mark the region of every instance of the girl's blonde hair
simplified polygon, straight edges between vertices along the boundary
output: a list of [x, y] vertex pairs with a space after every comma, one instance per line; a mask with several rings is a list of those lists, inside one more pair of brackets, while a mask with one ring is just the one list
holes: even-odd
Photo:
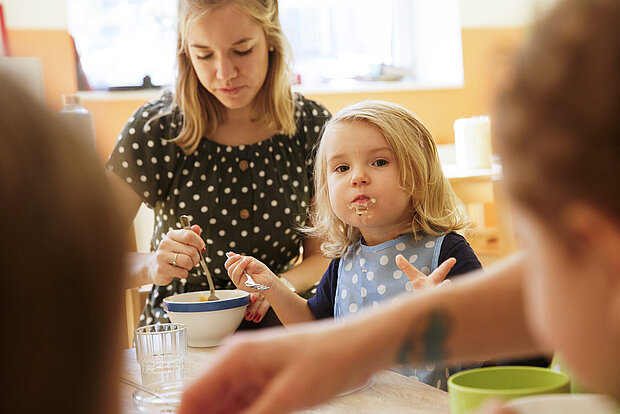
[[282, 31], [279, 20], [277, 0], [179, 0], [178, 13], [178, 29], [177, 56], [178, 72], [176, 82], [176, 102], [184, 118], [183, 125], [179, 135], [172, 140], [188, 154], [196, 150], [202, 137], [213, 135], [221, 123], [225, 121], [226, 110], [219, 100], [204, 88], [200, 82], [191, 62], [187, 40], [190, 28], [207, 13], [226, 4], [232, 4], [259, 24], [264, 31], [269, 49], [269, 66], [265, 81], [254, 100], [253, 120], [264, 121], [271, 127], [288, 135], [294, 135], [296, 128], [294, 113], [294, 102], [290, 84], [291, 49]]
[[[448, 181], [443, 174], [434, 140], [427, 128], [410, 112], [402, 106], [388, 102], [368, 100], [344, 108], [325, 124], [323, 133], [335, 124], [350, 122], [366, 122], [376, 127], [383, 135], [397, 160], [400, 170], [400, 186], [410, 194], [412, 217], [411, 228], [417, 240], [423, 236], [417, 233], [439, 235], [467, 227], [469, 223]], [[317, 146], [314, 176], [315, 188], [315, 202], [311, 217], [312, 226], [303, 230], [308, 233], [325, 239], [321, 247], [325, 257], [341, 257], [348, 247], [359, 240], [361, 236], [359, 229], [346, 224], [335, 215], [330, 203], [327, 179], [327, 156], [322, 139]]]

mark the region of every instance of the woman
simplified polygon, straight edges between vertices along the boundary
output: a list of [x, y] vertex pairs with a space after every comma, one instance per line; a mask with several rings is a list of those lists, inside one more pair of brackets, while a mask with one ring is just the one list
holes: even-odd
[[[161, 305], [164, 297], [177, 293], [208, 289], [207, 280], [197, 267], [200, 250], [205, 252], [216, 289], [235, 289], [224, 270], [225, 252], [232, 249], [259, 257], [299, 293], [312, 287], [326, 269], [328, 261], [321, 256], [317, 239], [303, 238], [295, 229], [306, 223], [312, 193], [312, 149], [329, 112], [318, 104], [290, 91], [289, 48], [279, 25], [277, 1], [237, 0], [180, 0], [179, 8], [176, 94], [168, 93], [138, 109], [123, 130], [107, 165], [123, 204], [125, 221], [128, 225], [142, 202], [154, 209], [155, 217], [152, 253], [130, 255], [131, 285], [154, 284], [139, 323], [146, 324], [169, 321]], [[260, 295], [254, 295], [245, 319], [260, 323], [270, 304]], [[183, 214], [191, 215], [194, 232], [181, 228], [178, 217]], [[303, 246], [303, 262], [291, 269]]]

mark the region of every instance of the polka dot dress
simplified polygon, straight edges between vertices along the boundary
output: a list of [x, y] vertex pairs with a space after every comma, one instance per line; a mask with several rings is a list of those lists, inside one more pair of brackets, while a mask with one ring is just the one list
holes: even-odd
[[[169, 230], [183, 227], [178, 223], [180, 215], [189, 214], [193, 223], [201, 226], [207, 247], [207, 261], [217, 289], [235, 289], [223, 266], [226, 252], [230, 250], [257, 257], [278, 274], [298, 256], [303, 238], [295, 229], [306, 222], [313, 186], [311, 171], [313, 167], [312, 150], [318, 139], [321, 128], [330, 115], [327, 110], [315, 102], [296, 95], [296, 108], [297, 133], [293, 136], [279, 134], [259, 143], [234, 147], [218, 144], [203, 138], [194, 154], [185, 155], [177, 145], [168, 141], [179, 133], [182, 123], [182, 116], [177, 109], [166, 115], [159, 115], [168, 111], [174, 99], [169, 92], [137, 110], [123, 130], [106, 166], [127, 182], [154, 212], [154, 232], [150, 247], [154, 251]], [[169, 321], [161, 305], [164, 298], [173, 294], [208, 289], [206, 278], [198, 266], [191, 270], [187, 279], [176, 279], [168, 286], [154, 286], [140, 320], [141, 325]]]

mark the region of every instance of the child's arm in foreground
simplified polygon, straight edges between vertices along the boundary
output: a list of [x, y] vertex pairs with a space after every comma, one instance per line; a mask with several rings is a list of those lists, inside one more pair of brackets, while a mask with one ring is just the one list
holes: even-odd
[[307, 304], [307, 300], [301, 297], [289, 289], [266, 265], [254, 258], [247, 256], [243, 256], [236, 254], [229, 254], [228, 258], [225, 264], [229, 277], [238, 288], [253, 293], [258, 293], [255, 289], [250, 288], [245, 285], [247, 278], [243, 272], [247, 272], [255, 282], [270, 287], [260, 292], [271, 305], [281, 322], [285, 325], [301, 322], [307, 322], [316, 320]]
[[418, 365], [430, 362], [449, 362], [480, 360], [503, 356], [526, 355], [541, 351], [534, 342], [526, 326], [522, 296], [522, 258], [514, 256], [489, 268], [484, 274], [478, 273], [463, 277], [444, 289], [433, 289], [418, 295], [405, 297], [398, 303], [351, 318], [345, 323], [321, 322], [292, 326], [288, 332], [280, 329], [235, 335], [229, 344], [220, 348], [214, 363], [200, 379], [184, 393], [180, 414], [231, 412], [246, 408], [250, 413], [281, 413], [312, 406], [324, 401], [345, 390], [361, 384], [375, 371], [404, 361]]

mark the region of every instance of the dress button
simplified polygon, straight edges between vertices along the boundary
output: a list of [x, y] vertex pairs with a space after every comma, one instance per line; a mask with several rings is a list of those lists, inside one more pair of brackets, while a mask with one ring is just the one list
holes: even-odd
[[246, 171], [249, 167], [249, 163], [245, 160], [241, 160], [239, 163], [239, 167], [241, 171]]
[[239, 214], [241, 219], [245, 219], [249, 218], [250, 214], [248, 210], [249, 209], [242, 209]]

